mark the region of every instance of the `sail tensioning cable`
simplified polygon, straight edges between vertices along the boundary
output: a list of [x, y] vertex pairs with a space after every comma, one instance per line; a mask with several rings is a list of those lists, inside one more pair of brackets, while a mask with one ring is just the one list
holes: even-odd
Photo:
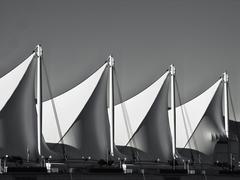
[[114, 70], [114, 75], [116, 76], [114, 76], [116, 80], [117, 90], [118, 95], [120, 99], [120, 102], [123, 116], [124, 124], [126, 126], [122, 126], [126, 128], [127, 134], [128, 139], [130, 139], [133, 134], [133, 133], [130, 122], [128, 111], [126, 107], [126, 105], [124, 101], [123, 100], [123, 99], [120, 86], [119, 81], [117, 77], [117, 73], [115, 67]]

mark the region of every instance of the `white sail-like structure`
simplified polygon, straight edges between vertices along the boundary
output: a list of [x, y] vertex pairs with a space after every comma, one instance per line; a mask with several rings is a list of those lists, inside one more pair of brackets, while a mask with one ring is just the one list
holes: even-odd
[[[222, 92], [220, 86], [223, 79], [219, 79], [217, 82], [203, 93], [192, 100], [176, 108], [176, 138], [177, 136], [176, 145], [177, 148], [187, 148], [197, 150], [204, 153], [208, 154], [213, 151], [213, 149], [215, 142], [211, 139], [219, 135], [220, 136], [224, 134], [224, 129], [222, 125], [222, 110], [220, 106], [222, 106]], [[143, 91], [134, 97], [122, 103], [115, 106], [115, 143], [118, 145], [125, 146], [129, 139], [137, 130], [151, 107], [167, 76], [167, 73], [160, 78], [160, 79]], [[169, 121], [171, 132], [173, 138], [173, 123], [172, 114], [169, 109], [168, 113], [169, 117]], [[201, 127], [204, 123], [209, 124], [210, 128], [206, 128], [206, 133]], [[197, 134], [202, 133], [199, 131], [202, 131], [204, 138], [199, 138], [195, 140]], [[206, 143], [204, 148], [201, 149], [199, 142]], [[127, 125], [123, 118], [128, 119]], [[207, 143], [206, 137], [209, 141]], [[198, 143], [194, 142], [198, 140]], [[203, 123], [199, 123], [202, 121]], [[130, 130], [128, 129], [130, 126]], [[211, 142], [213, 142], [211, 146]]]
[[[176, 132], [177, 136], [177, 140], [176, 144], [178, 148], [184, 148], [187, 143], [187, 142], [201, 120], [205, 113], [208, 107], [218, 88], [222, 80], [220, 79], [212, 86], [203, 93], [190, 101], [176, 108], [176, 125], [177, 129]], [[172, 136], [173, 134], [173, 130], [172, 117], [170, 112], [169, 111], [169, 117], [171, 130]]]
[[37, 113], [35, 107], [35, 85], [36, 63], [37, 62], [33, 60], [36, 53], [34, 53], [28, 57], [28, 58], [15, 68], [0, 79], [0, 89], [1, 93], [0, 100], [0, 155], [2, 156], [6, 154], [10, 156], [17, 156], [26, 159], [32, 160], [36, 161], [38, 157], [37, 144], [37, 130]]
[[[99, 81], [108, 63], [106, 63], [88, 78], [80, 84], [66, 92], [54, 98], [47, 101], [43, 102], [43, 135], [46, 142], [51, 143], [58, 143], [62, 135], [64, 135], [74, 122], [84, 107], [91, 96]], [[58, 127], [59, 128], [61, 132], [58, 132]], [[57, 120], [60, 126], [57, 125]], [[56, 119], [56, 115], [57, 117], [59, 119]], [[53, 107], [54, 104], [54, 109]]]
[[[176, 108], [176, 123], [177, 131], [176, 129], [177, 141], [177, 148], [185, 148], [194, 150], [198, 151], [207, 155], [211, 155], [214, 151], [215, 145], [220, 138], [225, 136], [223, 121], [222, 102], [223, 91], [223, 87], [222, 78], [217, 81], [217, 82], [204, 92], [200, 95], [188, 102]], [[171, 120], [172, 118], [169, 112], [169, 117], [171, 126], [172, 128]]]
[[0, 110], [2, 110], [2, 109], [5, 105], [15, 90], [23, 77], [33, 58], [35, 54], [36, 53], [33, 53], [25, 60], [19, 65], [1, 78], [0, 79], [0, 90], [1, 94], [0, 99]]
[[[125, 146], [136, 131], [141, 123], [144, 119], [155, 100], [165, 81], [169, 74], [169, 70], [166, 73], [162, 75], [159, 79], [150, 86], [140, 93], [133, 97], [117, 105], [115, 105], [115, 144], [118, 145]], [[128, 119], [128, 123], [127, 125], [125, 119]]]

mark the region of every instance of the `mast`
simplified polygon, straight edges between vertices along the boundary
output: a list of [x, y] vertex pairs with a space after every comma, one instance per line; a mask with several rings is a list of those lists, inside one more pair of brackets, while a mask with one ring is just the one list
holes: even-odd
[[173, 119], [173, 125], [174, 123], [173, 129], [172, 146], [173, 163], [173, 168], [175, 171], [175, 166], [176, 166], [175, 162], [176, 154], [176, 110], [175, 105], [176, 107], [175, 102], [175, 72], [176, 72], [175, 68], [173, 64], [170, 65], [171, 82], [171, 112]]
[[229, 76], [226, 71], [225, 73], [224, 71], [223, 75], [224, 89], [224, 112], [225, 128], [225, 133], [228, 139], [229, 135], [229, 115], [228, 100], [228, 88]]
[[109, 104], [110, 116], [110, 120], [112, 124], [112, 126], [110, 128], [110, 155], [113, 156], [114, 156], [114, 92], [113, 71], [114, 63], [114, 59], [111, 54], [108, 59], [109, 69]]
[[37, 108], [38, 112], [37, 119], [37, 137], [38, 153], [40, 157], [41, 155], [41, 146], [42, 128], [42, 63], [41, 63], [43, 51], [41, 46], [39, 45], [36, 46], [37, 65]]

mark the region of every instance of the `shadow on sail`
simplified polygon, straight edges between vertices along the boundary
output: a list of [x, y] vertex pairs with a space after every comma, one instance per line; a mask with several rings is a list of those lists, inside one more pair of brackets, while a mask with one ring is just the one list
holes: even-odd
[[[37, 113], [36, 109], [35, 88], [35, 79], [37, 63], [37, 59], [35, 57], [35, 53], [34, 53], [28, 57], [28, 58], [15, 68], [7, 74], [0, 79], [1, 89], [2, 94], [0, 104], [1, 109], [0, 114], [0, 152], [1, 156], [7, 155], [11, 157], [14, 157], [29, 161], [35, 161], [39, 160], [39, 156], [37, 144]], [[50, 150], [43, 139], [41, 143], [42, 144], [41, 148], [45, 157], [51, 156], [54, 157], [59, 157], [59, 155]]]
[[220, 84], [204, 115], [199, 123], [196, 128], [191, 137], [188, 141], [185, 147], [185, 148], [189, 148], [197, 150], [207, 155], [209, 155], [213, 154], [215, 146], [218, 140], [225, 136], [223, 120], [222, 113], [222, 96], [223, 88], [222, 84]]
[[[47, 143], [58, 143], [59, 141], [67, 131], [77, 118], [80, 113], [88, 101], [97, 85], [106, 67], [106, 63], [102, 66], [95, 72], [84, 81], [78, 85], [64, 93], [47, 101], [43, 102], [43, 134], [45, 139]], [[52, 96], [51, 85], [48, 78], [47, 78], [48, 84], [49, 92]], [[46, 73], [46, 78], [48, 77], [47, 72], [46, 65], [45, 67], [43, 61], [43, 66]], [[56, 129], [56, 131], [51, 131], [52, 129]]]
[[7, 102], [4, 106], [0, 113], [0, 139], [1, 155], [15, 156], [34, 161], [38, 160], [37, 139], [37, 113], [35, 107], [35, 77], [36, 61], [32, 60], [22, 78], [11, 96]]
[[110, 128], [107, 109], [107, 92], [108, 72], [106, 68], [91, 96], [75, 121], [72, 125], [68, 130], [60, 141], [63, 141], [65, 145], [66, 155], [71, 159], [90, 158], [96, 160], [105, 159], [109, 159], [110, 141], [110, 131], [109, 133]]
[[[226, 135], [224, 129], [224, 124], [222, 107], [223, 85], [220, 79], [219, 81], [209, 88], [206, 92], [210, 90], [212, 91], [212, 95], [205, 95], [205, 98], [210, 100], [209, 104], [206, 107], [206, 109], [202, 116], [185, 145], [184, 148], [179, 149], [180, 154], [188, 159], [190, 159], [194, 162], [205, 163], [213, 163], [213, 156], [215, 148], [217, 143], [223, 139], [226, 139]], [[190, 107], [189, 105], [187, 111], [191, 111]], [[198, 105], [199, 108], [202, 108], [201, 105]]]
[[168, 117], [168, 100], [169, 82], [169, 78], [167, 77], [162, 86], [155, 100], [147, 114], [136, 131], [127, 144], [127, 146], [130, 146], [140, 151], [137, 153], [135, 153], [135, 158], [142, 161], [153, 161], [158, 159], [161, 162], [167, 162], [172, 159], [172, 147], [171, 134]]

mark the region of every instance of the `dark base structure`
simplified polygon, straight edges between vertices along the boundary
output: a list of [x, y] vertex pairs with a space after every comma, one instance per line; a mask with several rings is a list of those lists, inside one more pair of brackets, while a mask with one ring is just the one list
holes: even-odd
[[224, 180], [239, 179], [240, 175], [236, 174], [219, 174], [215, 175], [201, 174], [197, 174], [193, 175], [178, 173], [166, 173], [150, 174], [136, 173], [128, 174], [112, 172], [96, 173], [53, 173], [49, 174], [41, 172], [31, 172], [33, 173], [27, 172], [29, 173], [23, 172], [18, 172], [13, 173], [9, 173], [1, 175], [0, 176], [2, 180], [52, 180], [82, 180], [80, 179], [88, 180], [92, 180], [96, 179], [103, 180], [127, 180], [125, 179], [134, 180], [145, 180], [143, 179], [150, 180], [183, 180], [188, 180], [192, 179], [197, 180]]
[[81, 179], [88, 180], [98, 179], [103, 180], [127, 180], [125, 179], [134, 180], [151, 180], [149, 179], [158, 180], [186, 180], [190, 179], [199, 180], [223, 180], [240, 179], [240, 169], [238, 168], [231, 170], [227, 167], [223, 167], [203, 164], [187, 165], [178, 165], [174, 171], [172, 165], [152, 162], [135, 162], [135, 164], [128, 163], [124, 164], [120, 164], [120, 162], [117, 162], [110, 165], [92, 161], [79, 161], [74, 160], [63, 163], [51, 163], [51, 172], [47, 171], [46, 167], [42, 168], [39, 164], [28, 166], [27, 164], [23, 164], [20, 166], [13, 166], [12, 167], [10, 163], [6, 173], [0, 174], [0, 179], [3, 180], [49, 180], [83, 180]]

